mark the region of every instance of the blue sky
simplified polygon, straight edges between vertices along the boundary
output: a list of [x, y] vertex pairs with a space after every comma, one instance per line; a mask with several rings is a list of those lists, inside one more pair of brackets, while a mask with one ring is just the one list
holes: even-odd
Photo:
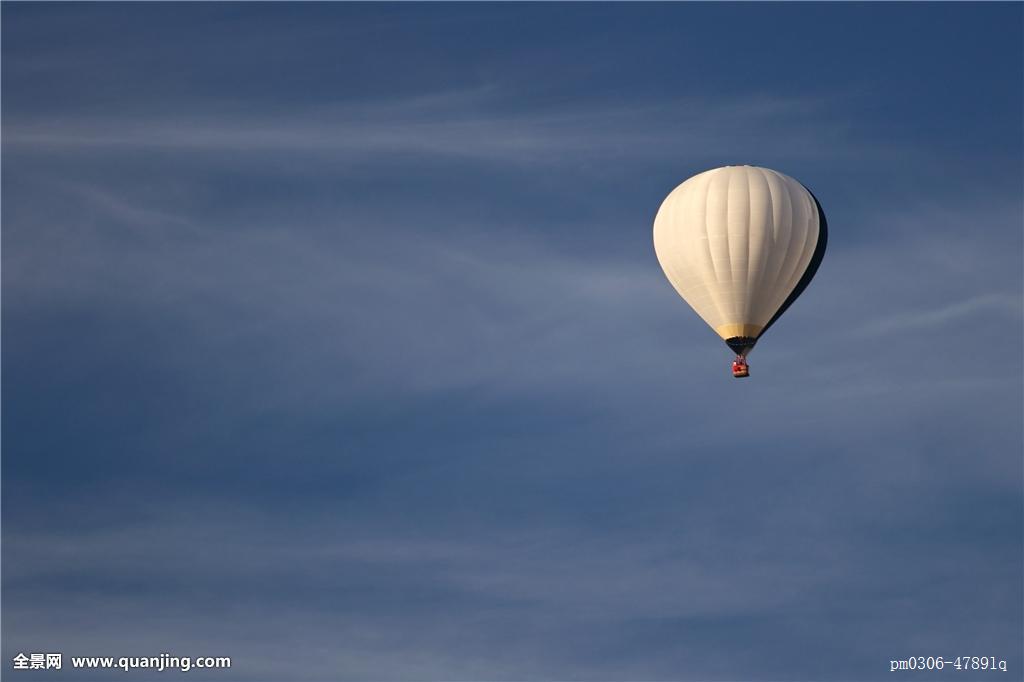
[[[889, 659], [921, 655], [996, 655], [1021, 672], [1022, 611], [1022, 6], [1018, 4], [4, 4], [2, 8], [3, 222], [3, 654], [59, 650], [67, 656], [232, 655], [235, 666], [210, 680], [890, 680]], [[751, 355], [752, 379], [731, 380], [728, 350], [664, 281], [650, 244], [653, 216], [667, 192], [694, 173], [730, 163], [764, 164], [811, 187], [830, 218], [829, 252], [813, 284]], [[105, 679], [64, 670], [53, 679]]]

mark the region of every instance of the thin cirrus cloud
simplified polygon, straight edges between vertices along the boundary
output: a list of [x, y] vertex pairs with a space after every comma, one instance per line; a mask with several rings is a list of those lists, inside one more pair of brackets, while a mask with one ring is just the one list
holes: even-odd
[[[674, 156], [681, 152], [698, 157], [712, 152], [743, 154], [755, 139], [762, 154], [797, 157], [866, 158], [897, 154], [891, 147], [875, 149], [854, 138], [853, 126], [840, 115], [838, 98], [821, 99], [769, 96], [712, 99], [694, 98], [628, 106], [598, 102], [536, 110], [517, 110], [514, 95], [495, 86], [413, 98], [257, 114], [229, 110], [215, 102], [193, 101], [188, 112], [170, 117], [155, 112], [128, 118], [45, 122], [12, 120], [5, 125], [5, 146], [12, 151], [60, 152], [83, 148], [112, 152], [135, 149], [176, 150], [186, 154], [202, 151], [303, 154], [315, 159], [319, 154], [347, 154], [355, 157], [408, 155], [498, 163], [555, 163], [610, 157], [625, 158]], [[816, 145], [796, 144], [809, 138], [819, 141]]]
[[[674, 299], [651, 262], [597, 261], [551, 251], [542, 241], [526, 236], [479, 240], [455, 234], [427, 239], [393, 224], [386, 228], [386, 245], [356, 224], [330, 232], [249, 225], [247, 230], [204, 230], [194, 219], [118, 199], [106, 192], [75, 186], [73, 194], [105, 218], [133, 227], [137, 237], [124, 243], [119, 228], [82, 235], [78, 228], [46, 226], [26, 234], [38, 246], [22, 249], [7, 262], [8, 290], [17, 309], [20, 300], [88, 299], [92, 305], [143, 304], [185, 319], [195, 330], [201, 343], [227, 347], [246, 333], [271, 340], [285, 349], [301, 331], [315, 348], [323, 337], [336, 339], [316, 353], [305, 352], [297, 362], [356, 362], [372, 385], [468, 386], [491, 380], [568, 387], [601, 377], [599, 357], [644, 329], [659, 329], [661, 319], [685, 319], [685, 309]], [[1013, 316], [1016, 300], [1010, 291], [978, 293], [965, 304], [942, 300], [956, 292], [907, 275], [906, 260], [921, 260], [908, 271], [931, 268], [938, 281], [963, 281], [964, 252], [956, 267], [932, 263], [916, 236], [882, 258], [867, 249], [836, 254], [832, 271], [853, 273], [874, 267], [879, 275], [852, 293], [826, 291], [833, 277], [826, 274], [807, 295], [814, 300], [838, 302], [834, 321], [819, 320], [827, 329], [841, 324], [840, 317], [859, 307], [862, 322], [852, 336], [915, 333], [923, 324], [936, 332], [971, 313]], [[672, 343], [651, 338], [634, 364], [656, 371], [659, 356], [679, 355]], [[39, 259], [43, 242], [73, 244], [56, 271], [48, 271]], [[997, 253], [977, 252], [978, 274], [983, 275]], [[857, 356], [857, 349], [836, 338], [836, 357]], [[981, 280], [975, 286], [1011, 288], [1012, 283]], [[577, 348], [580, 335], [592, 339], [584, 351]], [[531, 370], [504, 373], [524, 363]], [[886, 316], [883, 311], [896, 307], [902, 313]], [[699, 324], [693, 323], [694, 339], [700, 338]]]
[[[341, 534], [335, 523], [318, 530], [319, 542], [293, 536], [266, 517], [248, 518], [216, 509], [217, 519], [235, 518], [235, 523], [207, 525], [206, 535], [228, 550], [189, 558], [195, 519], [181, 518], [181, 524], [148, 529], [163, 538], [157, 556], [122, 558], [122, 567], [140, 585], [155, 581], [166, 585], [165, 606], [145, 616], [146, 632], [121, 638], [121, 647], [145, 650], [161, 635], [182, 642], [173, 632], [191, 617], [178, 605], [181, 594], [203, 594], [210, 614], [237, 613], [228, 620], [234, 630], [250, 632], [245, 620], [260, 617], [261, 611], [239, 597], [286, 574], [294, 577], [263, 597], [279, 614], [259, 635], [270, 633], [283, 645], [293, 640], [287, 632], [312, 627], [307, 646], [330, 648], [332, 657], [291, 672], [301, 679], [314, 679], [334, 666], [375, 677], [412, 673], [433, 678], [448, 672], [484, 674], [483, 665], [512, 677], [537, 675], [554, 666], [590, 677], [601, 677], [599, 646], [613, 644], [607, 626], [690, 619], [710, 623], [726, 617], [748, 618], [806, 598], [825, 589], [830, 574], [796, 571], [787, 563], [736, 564], [725, 551], [715, 561], [714, 540], [705, 534], [692, 537], [693, 543], [711, 542], [706, 553], [673, 555], [649, 539], [593, 539], [567, 543], [572, 536], [560, 530], [506, 533], [487, 539], [391, 537], [363, 523]], [[25, 571], [10, 576], [13, 585], [33, 592], [40, 605], [62, 604], [71, 614], [86, 608], [110, 616], [135, 617], [139, 595], [129, 580], [118, 595], [106, 596], [101, 577], [112, 573], [111, 557], [140, 542], [140, 529], [127, 529], [76, 538], [50, 538], [46, 547], [37, 538], [13, 536], [11, 545], [25, 558]], [[263, 642], [235, 642], [222, 652], [235, 656], [240, 677], [253, 670], [282, 674], [285, 669]], [[54, 555], [74, 561], [73, 575], [93, 578], [92, 595], [80, 584], [66, 591], [45, 593], [41, 587], [70, 573], [51, 560]], [[538, 646], [528, 628], [591, 650], [588, 663], [573, 662], [574, 652]], [[466, 626], [466, 621], [503, 625], [521, 633], [496, 642]], [[317, 592], [324, 596], [314, 610], [296, 610], [296, 597]], [[81, 624], [75, 620], [48, 630], [54, 638], [66, 639]], [[379, 570], [390, 574], [388, 594], [375, 590], [371, 576]], [[103, 649], [103, 633], [89, 632], [73, 639]], [[203, 650], [203, 637], [219, 638], [200, 624], [191, 644]], [[45, 627], [32, 613], [25, 613], [26, 630]], [[549, 616], [550, 609], [571, 615], [560, 623]], [[704, 643], [716, 651], [722, 646], [711, 633]], [[814, 554], [840, 550], [834, 543], [814, 549]], [[230, 555], [232, 584], [223, 582]], [[339, 599], [345, 603], [344, 614], [336, 611]], [[425, 629], [423, 618], [438, 621]], [[257, 535], [244, 529], [266, 528]], [[445, 603], [443, 616], [435, 610]]]
[[[77, 181], [60, 184], [75, 220], [36, 220], [31, 230], [14, 226], [7, 239], [21, 247], [8, 254], [5, 285], [16, 310], [27, 301], [86, 300], [90, 306], [137, 305], [181, 319], [198, 343], [214, 351], [253, 337], [264, 341], [266, 353], [280, 347], [276, 385], [296, 388], [275, 393], [276, 400], [301, 391], [295, 383], [314, 384], [318, 364], [357, 367], [366, 391], [403, 387], [424, 390], [498, 384], [523, 390], [576, 390], [621, 374], [621, 368], [603, 361], [614, 349], [644, 339], [646, 351], [616, 361], [630, 364], [638, 385], [666, 361], [687, 363], [687, 356], [667, 337], [650, 336], [664, 321], [688, 319], [646, 253], [598, 260], [555, 249], [542, 238], [506, 230], [483, 241], [466, 229], [432, 230], [430, 238], [409, 230], [399, 213], [390, 217], [393, 223], [358, 215], [323, 214], [299, 226], [248, 221], [244, 227], [210, 225], [186, 209]], [[891, 227], [884, 248], [841, 249], [830, 258], [830, 267], [808, 293], [809, 307], [818, 301], [818, 326], [845, 329], [838, 336], [823, 331], [833, 362], [864, 354], [850, 339], [916, 333], [921, 325], [938, 334], [971, 313], [1012, 321], [1016, 302], [1011, 279], [991, 277], [1012, 271], [1012, 262], [993, 269], [990, 265], [1013, 257], [1004, 249], [982, 243], [963, 243], [952, 261], [933, 248], [928, 232], [942, 231], [953, 244], [958, 226], [988, 212], [991, 226], [1012, 225], [1012, 203], [1005, 210], [948, 205], [940, 221], [930, 212], [913, 221], [883, 212], [869, 219]], [[853, 289], [841, 285], [865, 270], [877, 273]], [[301, 336], [307, 351], [296, 356], [286, 350]], [[779, 353], [800, 356], [792, 343], [779, 343]], [[810, 333], [795, 313], [793, 333]], [[692, 337], [700, 340], [703, 329], [694, 321]], [[45, 247], [56, 242], [66, 246], [56, 254]], [[960, 303], [965, 283], [975, 293]], [[852, 333], [843, 321], [860, 320]], [[424, 222], [413, 209], [406, 220]], [[578, 338], [590, 339], [581, 349]]]
[[871, 321], [856, 331], [859, 335], [884, 336], [895, 333], [918, 333], [924, 330], [940, 330], [945, 326], [960, 323], [968, 323], [973, 316], [992, 314], [1005, 319], [1010, 325], [1021, 317], [1021, 297], [1010, 294], [990, 294], [976, 296], [966, 300], [939, 305], [935, 308]]

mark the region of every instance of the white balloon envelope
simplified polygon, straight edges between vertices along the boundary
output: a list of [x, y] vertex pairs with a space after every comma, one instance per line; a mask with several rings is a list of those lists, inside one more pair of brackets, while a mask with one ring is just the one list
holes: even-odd
[[700, 173], [675, 188], [662, 203], [654, 223], [654, 247], [662, 269], [678, 293], [738, 356], [733, 365], [734, 376], [748, 376], [745, 357], [765, 332], [805, 289], [820, 265], [827, 242], [827, 222], [819, 203], [810, 191], [794, 179], [776, 171], [753, 166], [727, 166]]

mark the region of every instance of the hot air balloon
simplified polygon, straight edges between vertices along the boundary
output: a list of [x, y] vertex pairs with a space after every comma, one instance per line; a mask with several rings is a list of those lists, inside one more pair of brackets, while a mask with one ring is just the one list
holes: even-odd
[[793, 178], [766, 168], [745, 165], [716, 168], [691, 177], [673, 190], [662, 203], [654, 222], [654, 247], [661, 266], [676, 291], [723, 340], [734, 353], [733, 376], [739, 378], [750, 375], [746, 357], [758, 341], [805, 289], [821, 263], [827, 243], [827, 222], [819, 202], [809, 190]]

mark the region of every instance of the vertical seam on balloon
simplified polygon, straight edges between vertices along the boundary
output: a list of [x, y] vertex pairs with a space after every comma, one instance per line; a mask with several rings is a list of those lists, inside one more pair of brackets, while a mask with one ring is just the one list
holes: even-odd
[[743, 303], [739, 321], [745, 324], [750, 322], [750, 312], [752, 305], [752, 293], [750, 286], [751, 244], [752, 222], [753, 216], [750, 178], [751, 170], [744, 166], [744, 177], [746, 181], [746, 250], [746, 263], [743, 272]]
[[[711, 193], [710, 190], [715, 178], [716, 173], [713, 170], [709, 175], [708, 180], [704, 186], [704, 228], [706, 249], [715, 279], [716, 284], [720, 284], [720, 280], [711, 245], [709, 222], [709, 218], [708, 199]], [[718, 321], [720, 325], [727, 322], [716, 287], [707, 287], [709, 297], [714, 305], [719, 317]]]
[[800, 185], [806, 209], [806, 226], [804, 239], [801, 245], [800, 256], [797, 262], [797, 266], [794, 270], [795, 279], [791, 276], [793, 283], [789, 293], [795, 291], [813, 257], [817, 240], [820, 236], [820, 224], [814, 233], [815, 247], [808, 251], [808, 244], [812, 236], [811, 231], [812, 223], [818, 223], [817, 206], [807, 190]]
[[[697, 308], [692, 301], [693, 291], [687, 295], [685, 287], [681, 288], [676, 286], [676, 282], [692, 282], [694, 269], [696, 264], [688, 257], [683, 258], [686, 276], [680, 276], [684, 273], [680, 268], [679, 255], [693, 252], [685, 247], [687, 243], [687, 230], [666, 229], [667, 247], [671, 255], [665, 269], [680, 296], [697, 312], [698, 316], [705, 320], [705, 312]], [[688, 182], [673, 190], [666, 202], [667, 221], [670, 226], [685, 226], [689, 222], [680, 218], [680, 214], [684, 205], [688, 203], [688, 196], [696, 193], [697, 183], [687, 189], [683, 189]]]
[[[765, 285], [774, 289], [778, 284], [779, 277], [785, 264], [785, 257], [792, 234], [791, 220], [792, 216], [791, 208], [788, 222], [786, 218], [786, 208], [789, 203], [787, 184], [779, 174], [767, 171], [773, 175], [781, 189], [779, 198], [781, 202], [779, 206], [781, 219], [778, 224], [775, 223], [774, 214], [775, 194], [772, 190], [773, 185], [769, 182], [769, 191], [772, 197], [773, 207], [773, 228], [779, 228], [783, 225], [789, 223], [787, 233], [787, 242], [786, 249], [782, 250], [783, 255], [771, 278], [765, 280]], [[779, 252], [779, 245], [776, 240], [776, 232], [773, 231], [772, 249], [773, 253]], [[772, 302], [778, 296], [774, 294], [766, 299], [766, 303]], [[777, 307], [773, 306], [772, 315]]]
[[806, 207], [806, 215], [805, 222], [806, 226], [804, 238], [801, 248], [797, 267], [794, 272], [793, 286], [790, 293], [795, 290], [813, 255], [814, 249], [812, 248], [808, 252], [808, 245], [813, 237], [816, 241], [817, 235], [817, 229], [812, 236], [812, 223], [815, 223], [817, 218], [815, 205], [807, 190], [798, 184], [801, 190], [804, 203]]
[[[761, 168], [756, 168], [757, 176], [763, 185], [768, 204], [765, 223], [762, 227], [761, 247], [757, 266], [758, 276], [754, 284], [753, 290], [750, 294], [751, 304], [748, 313], [752, 323], [761, 324], [760, 317], [760, 309], [763, 305], [765, 277], [768, 264], [768, 257], [773, 249], [765, 247], [770, 233], [773, 238], [775, 225], [774, 216], [774, 203], [766, 171]], [[771, 225], [767, 225], [769, 217]]]
[[777, 309], [788, 296], [792, 288], [789, 284], [793, 271], [799, 263], [799, 255], [794, 249], [796, 237], [795, 233], [798, 226], [797, 218], [798, 204], [794, 199], [792, 183], [788, 177], [782, 176], [789, 208], [789, 220], [790, 230], [784, 258], [777, 285], [783, 287], [783, 291], [780, 296], [776, 288], [776, 299], [774, 308]]
[[[792, 292], [795, 287], [799, 277], [795, 281], [793, 277], [797, 271], [804, 254], [809, 232], [809, 216], [805, 216], [801, 223], [803, 227], [803, 235], [799, 251], [793, 249], [792, 231], [789, 245], [787, 249], [787, 264], [791, 255], [795, 254], [792, 264], [785, 268], [786, 276], [781, 282], [785, 284], [786, 288], [781, 300], [776, 307], [776, 311], [782, 305]], [[790, 204], [793, 205], [793, 185], [796, 181], [786, 181], [787, 192], [790, 197]], [[795, 218], [791, 217], [791, 225], [796, 226]], [[806, 197], [801, 195], [801, 199], [806, 200]], [[800, 202], [805, 205], [806, 201]]]
[[725, 306], [729, 313], [724, 316], [723, 323], [727, 324], [735, 322], [736, 311], [734, 306], [735, 288], [732, 269], [732, 254], [729, 234], [730, 230], [730, 214], [732, 185], [735, 174], [732, 169], [726, 168], [726, 187], [724, 207], [724, 230], [726, 262], [725, 277], [724, 283], [719, 276], [719, 284], [731, 292], [724, 301]]
[[789, 308], [802, 294], [814, 277], [821, 264], [827, 248], [828, 234], [828, 221], [820, 204], [814, 194], [806, 187], [801, 185], [810, 196], [813, 206], [813, 219], [817, 226], [815, 237], [815, 245], [809, 261], [794, 289], [768, 322], [761, 334], [765, 333]]
[[728, 256], [728, 272], [727, 287], [730, 293], [727, 299], [728, 306], [730, 313], [727, 323], [737, 323], [742, 322], [742, 313], [737, 303], [738, 293], [738, 280], [734, 270], [738, 264], [734, 262], [733, 243], [738, 247], [739, 243], [730, 238], [732, 223], [739, 217], [733, 213], [732, 197], [734, 193], [734, 187], [743, 172], [742, 167], [730, 168], [726, 194], [725, 228], [726, 240], [726, 252]]
[[[669, 221], [670, 225], [677, 226], [683, 224], [678, 218], [681, 204], [686, 193], [678, 188], [671, 194], [680, 193], [672, 199], [670, 206], [670, 217]], [[672, 229], [668, 231], [670, 238], [671, 249], [674, 256], [687, 252], [683, 247], [684, 240], [678, 229]], [[679, 276], [681, 273], [678, 266], [678, 260], [673, 260], [670, 266], [676, 281], [681, 281], [688, 278]], [[680, 291], [680, 295], [686, 300], [684, 293]]]

